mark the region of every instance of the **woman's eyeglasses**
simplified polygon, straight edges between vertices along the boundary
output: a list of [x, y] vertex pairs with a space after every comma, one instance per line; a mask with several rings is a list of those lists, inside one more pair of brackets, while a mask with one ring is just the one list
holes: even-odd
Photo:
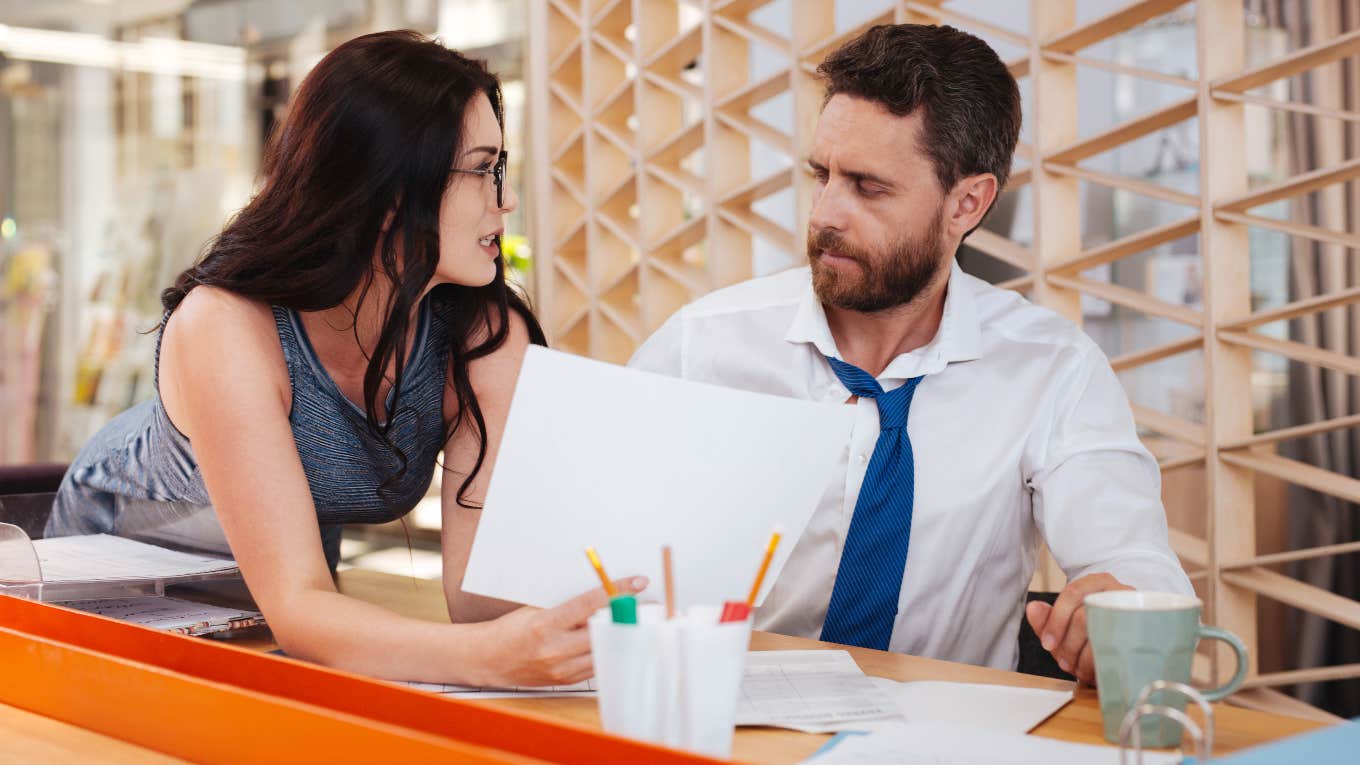
[[454, 168], [452, 172], [482, 176], [491, 175], [495, 184], [497, 209], [504, 207], [504, 191], [505, 177], [508, 155], [508, 151], [502, 150], [499, 154], [497, 161], [491, 169], [464, 169]]

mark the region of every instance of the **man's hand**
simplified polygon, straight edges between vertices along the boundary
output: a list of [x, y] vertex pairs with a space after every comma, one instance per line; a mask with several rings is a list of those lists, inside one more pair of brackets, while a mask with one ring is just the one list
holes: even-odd
[[1050, 652], [1064, 671], [1072, 673], [1081, 681], [1093, 685], [1095, 681], [1094, 658], [1088, 639], [1083, 600], [1087, 594], [1111, 590], [1134, 590], [1106, 573], [1098, 573], [1085, 576], [1072, 581], [1065, 586], [1052, 606], [1040, 601], [1030, 602], [1026, 608], [1026, 616], [1044, 648]]

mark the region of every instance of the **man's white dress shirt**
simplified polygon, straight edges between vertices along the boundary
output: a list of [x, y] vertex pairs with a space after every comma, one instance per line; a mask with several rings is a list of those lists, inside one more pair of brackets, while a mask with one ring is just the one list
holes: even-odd
[[[1076, 326], [1052, 312], [962, 272], [955, 263], [950, 274], [941, 325], [931, 343], [894, 359], [877, 379], [886, 391], [922, 374], [907, 421], [915, 459], [915, 495], [910, 543], [890, 647], [892, 651], [1008, 669], [1016, 667], [1019, 622], [1041, 535], [1070, 579], [1102, 571], [1137, 589], [1192, 593], [1190, 583], [1169, 546], [1157, 464], [1139, 441], [1125, 394], [1099, 347]], [[841, 358], [805, 266], [716, 291], [677, 312], [636, 352], [629, 366], [693, 380], [813, 401], [844, 402], [851, 398], [823, 357]], [[820, 636], [854, 507], [880, 430], [877, 407], [873, 399], [858, 399], [856, 420], [840, 466], [757, 617], [756, 628], [811, 638]]]

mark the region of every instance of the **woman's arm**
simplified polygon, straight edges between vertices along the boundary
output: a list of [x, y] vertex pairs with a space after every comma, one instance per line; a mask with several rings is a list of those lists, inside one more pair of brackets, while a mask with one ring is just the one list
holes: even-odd
[[606, 601], [602, 593], [591, 592], [550, 611], [523, 610], [495, 622], [472, 625], [437, 623], [408, 618], [337, 593], [325, 562], [314, 505], [287, 417], [292, 393], [270, 309], [223, 291], [199, 287], [184, 300], [166, 327], [161, 356], [161, 394], [173, 422], [190, 438], [220, 523], [248, 586], [283, 649], [293, 656], [382, 678], [480, 685], [535, 685], [574, 682], [590, 675], [589, 642], [579, 625]]

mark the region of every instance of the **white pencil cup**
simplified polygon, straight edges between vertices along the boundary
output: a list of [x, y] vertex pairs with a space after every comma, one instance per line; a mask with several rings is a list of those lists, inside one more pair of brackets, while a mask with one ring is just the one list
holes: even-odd
[[739, 622], [717, 623], [721, 608], [714, 606], [696, 606], [689, 609], [681, 626], [680, 645], [681, 691], [680, 697], [681, 747], [715, 757], [730, 758], [738, 703], [751, 630], [751, 620], [747, 618]]
[[750, 631], [750, 620], [719, 624], [717, 607], [696, 606], [681, 617], [665, 621], [662, 607], [648, 603], [638, 608], [638, 625], [614, 624], [609, 609], [603, 609], [590, 619], [589, 626], [602, 724], [606, 731], [717, 757], [729, 757]]

